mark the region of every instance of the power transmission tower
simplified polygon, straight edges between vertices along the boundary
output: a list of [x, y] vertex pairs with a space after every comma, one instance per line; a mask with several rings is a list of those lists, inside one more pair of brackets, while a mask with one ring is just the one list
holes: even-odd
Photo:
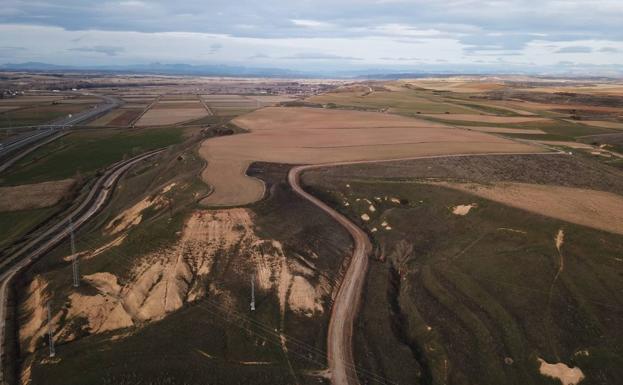
[[252, 275], [251, 278], [251, 300], [250, 307], [251, 311], [255, 311], [255, 302], [254, 283], [254, 275]]
[[71, 219], [69, 220], [70, 234], [70, 238], [71, 252], [73, 257], [72, 260], [73, 284], [73, 286], [77, 288], [79, 285], [79, 275], [78, 256], [76, 252], [75, 242], [74, 229], [73, 223]]
[[51, 313], [51, 308], [50, 303], [47, 304], [48, 322], [48, 327], [49, 347], [49, 357], [55, 357], [55, 350], [53, 336], [52, 325], [51, 318], [52, 320]]

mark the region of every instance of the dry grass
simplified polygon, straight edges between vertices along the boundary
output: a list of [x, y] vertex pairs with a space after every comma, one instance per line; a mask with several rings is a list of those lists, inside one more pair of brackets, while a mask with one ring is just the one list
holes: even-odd
[[263, 184], [259, 181], [246, 176], [245, 171], [250, 162], [259, 161], [282, 163], [305, 164], [393, 159], [445, 154], [475, 153], [490, 152], [531, 152], [539, 150], [534, 147], [478, 132], [452, 128], [426, 121], [388, 114], [352, 111], [305, 108], [285, 108], [273, 107], [260, 110], [234, 119], [235, 124], [252, 132], [245, 134], [204, 140], [199, 152], [209, 163], [202, 175], [203, 179], [214, 188], [214, 193], [203, 200], [203, 204], [231, 206], [254, 202], [263, 195]]
[[504, 84], [496, 82], [475, 81], [457, 78], [457, 79], [448, 78], [450, 79], [411, 80], [413, 81], [407, 81], [406, 83], [419, 87], [429, 89], [441, 91], [450, 91], [460, 93], [477, 93], [504, 88]]
[[517, 117], [495, 116], [490, 115], [468, 114], [422, 114], [424, 116], [446, 120], [456, 121], [475, 122], [508, 124], [534, 122], [541, 122], [548, 121], [548, 119], [536, 117]]
[[499, 127], [477, 126], [469, 126], [465, 127], [462, 127], [471, 130], [483, 132], [497, 133], [518, 134], [547, 134], [543, 131], [538, 129], [528, 129], [506, 128]]
[[491, 185], [484, 185], [469, 183], [461, 183], [439, 182], [434, 184], [465, 192], [513, 207], [546, 216], [581, 225], [618, 234], [623, 234], [623, 196], [613, 193], [595, 190], [565, 187], [561, 186], [528, 184], [524, 183], [499, 183]]
[[591, 126], [597, 127], [614, 129], [619, 130], [623, 130], [623, 122], [601, 121], [594, 120], [590, 121], [586, 120], [581, 120], [580, 123]]
[[72, 179], [66, 179], [64, 180], [53, 181], [34, 184], [23, 185], [8, 187], [0, 187], [0, 212], [15, 211], [48, 207], [58, 203], [71, 188], [75, 181]]
[[197, 108], [170, 108], [150, 109], [146, 114], [141, 117], [137, 123], [137, 126], [149, 126], [168, 125], [201, 118], [208, 115], [207, 111], [199, 103]]

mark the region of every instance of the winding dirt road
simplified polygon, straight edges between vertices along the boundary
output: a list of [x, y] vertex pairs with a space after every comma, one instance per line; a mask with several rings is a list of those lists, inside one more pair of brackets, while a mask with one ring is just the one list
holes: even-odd
[[347, 218], [317, 198], [306, 192], [300, 185], [300, 177], [303, 172], [314, 169], [338, 166], [373, 163], [385, 163], [395, 161], [476, 156], [521, 155], [567, 155], [563, 152], [549, 152], [519, 153], [485, 153], [426, 156], [396, 159], [372, 161], [359, 161], [297, 166], [290, 169], [288, 176], [288, 182], [295, 192], [321, 209], [334, 219], [347, 230], [353, 239], [354, 245], [352, 258], [344, 276], [333, 304], [327, 338], [327, 360], [332, 383], [336, 385], [359, 385], [353, 353], [353, 345], [352, 340], [354, 323], [361, 301], [368, 265], [368, 257], [372, 250], [372, 246], [365, 232]]

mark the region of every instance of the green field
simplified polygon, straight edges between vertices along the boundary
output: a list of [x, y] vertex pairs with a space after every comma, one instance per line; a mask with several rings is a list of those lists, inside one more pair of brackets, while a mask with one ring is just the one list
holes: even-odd
[[181, 128], [163, 128], [126, 131], [116, 130], [101, 130], [77, 131], [42, 147], [18, 162], [1, 180], [1, 185], [13, 185], [74, 177], [77, 173], [88, 176], [98, 170], [124, 158], [134, 156], [146, 151], [181, 142], [183, 138]]
[[47, 123], [57, 119], [66, 117], [70, 114], [74, 114], [81, 111], [85, 110], [91, 106], [90, 104], [56, 104], [58, 105], [39, 106], [31, 107], [12, 111], [8, 111], [0, 114], [0, 128], [6, 128], [24, 126], [37, 125]]
[[52, 214], [56, 210], [53, 208], [43, 208], [41, 209], [27, 210], [11, 212], [0, 212], [0, 233], [2, 233], [2, 237], [0, 240], [0, 249], [6, 247], [16, 240], [23, 234]]
[[380, 110], [388, 108], [393, 112], [400, 114], [412, 115], [419, 113], [476, 113], [481, 112], [468, 106], [463, 106], [449, 102], [428, 92], [410, 90], [406, 89], [399, 91], [376, 91], [371, 93], [365, 94], [354, 92], [342, 92], [330, 93], [310, 98], [308, 101], [313, 103], [332, 104], [339, 106], [343, 106], [356, 108]]

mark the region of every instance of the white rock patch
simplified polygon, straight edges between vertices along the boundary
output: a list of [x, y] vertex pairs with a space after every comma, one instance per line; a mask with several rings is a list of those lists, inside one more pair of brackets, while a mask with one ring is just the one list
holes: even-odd
[[458, 205], [454, 207], [453, 206], [452, 212], [454, 215], [458, 215], [463, 216], [468, 214], [472, 208], [476, 208], [477, 204], [475, 203], [471, 203], [473, 204], [463, 205]]
[[566, 364], [562, 363], [551, 364], [540, 358], [538, 358], [539, 363], [540, 361], [540, 366], [539, 370], [542, 375], [560, 380], [563, 385], [574, 385], [578, 384], [581, 380], [585, 378], [583, 373], [580, 368], [575, 367], [569, 368]]

